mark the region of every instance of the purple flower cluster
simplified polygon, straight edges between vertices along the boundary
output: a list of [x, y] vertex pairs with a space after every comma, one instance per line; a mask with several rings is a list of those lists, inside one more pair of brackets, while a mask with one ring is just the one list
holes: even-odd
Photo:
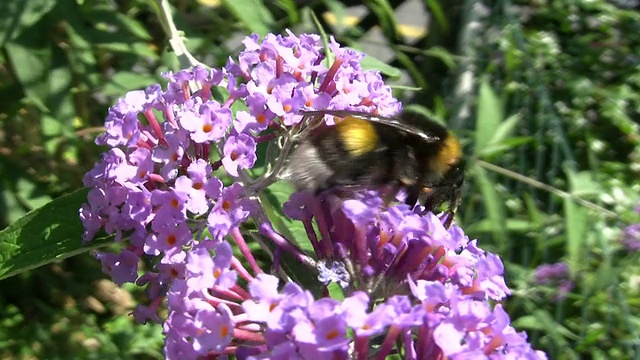
[[[447, 230], [440, 219], [431, 213], [422, 216], [418, 215], [422, 209], [412, 210], [408, 205], [398, 205], [383, 209], [382, 199], [373, 192], [356, 194], [357, 198], [344, 201], [334, 196], [325, 196], [320, 203], [317, 198], [305, 192], [293, 194], [283, 208], [289, 217], [303, 222], [319, 260], [328, 261], [344, 258], [345, 266], [337, 267], [349, 269], [347, 277], [353, 289], [366, 291], [381, 298], [407, 290], [407, 277], [432, 281], [451, 282], [466, 294], [482, 299], [502, 300], [510, 294], [503, 277], [504, 268], [499, 256], [479, 250], [476, 240], [470, 241], [459, 227], [454, 226]], [[319, 275], [331, 278], [344, 278], [344, 272], [335, 274], [326, 268]], [[320, 240], [316, 239], [313, 218], [318, 225], [317, 231], [323, 236]]]
[[[640, 223], [636, 223], [628, 226], [623, 230], [622, 243], [628, 251], [636, 252], [636, 251], [640, 250]], [[635, 212], [640, 215], [640, 206], [635, 207]]]
[[533, 282], [537, 285], [544, 285], [552, 287], [553, 291], [552, 297], [554, 301], [562, 301], [571, 291], [574, 285], [571, 280], [569, 268], [567, 264], [562, 262], [551, 264], [544, 264], [539, 266], [535, 270]]
[[[303, 222], [319, 260], [333, 263], [331, 267], [323, 266], [318, 280], [331, 279], [341, 284], [348, 297], [341, 302], [330, 298], [315, 300], [294, 283], [288, 283], [279, 294], [275, 277], [262, 275], [249, 285], [251, 300], [243, 302], [243, 309], [251, 321], [266, 324], [265, 345], [254, 347], [247, 352], [256, 355], [252, 358], [303, 359], [315, 358], [340, 359], [367, 359], [376, 343], [376, 357], [381, 358], [399, 351], [408, 359], [459, 359], [482, 358], [544, 359], [544, 354], [533, 350], [526, 340], [526, 335], [515, 331], [510, 325], [509, 318], [500, 305], [491, 308], [489, 300], [503, 300], [509, 293], [503, 278], [503, 265], [498, 256], [483, 251], [454, 224], [448, 231], [434, 214], [421, 215], [422, 209], [411, 209], [405, 204], [384, 207], [379, 197], [371, 193], [358, 194], [359, 198], [344, 201], [331, 194], [315, 197], [307, 193], [296, 193], [283, 207], [288, 216]], [[281, 237], [267, 223], [260, 230], [266, 237], [274, 239]], [[400, 341], [400, 349], [393, 346]], [[344, 266], [334, 266], [339, 261]]]
[[[524, 334], [515, 332], [501, 306], [490, 307], [489, 300], [500, 300], [509, 294], [502, 275], [504, 269], [498, 256], [483, 251], [456, 226], [446, 230], [435, 215], [420, 216], [406, 205], [385, 207], [377, 194], [365, 193], [344, 202], [333, 195], [314, 197], [304, 193], [294, 194], [283, 207], [288, 217], [302, 221], [316, 254], [312, 260], [265, 221], [259, 221], [260, 205], [254, 199], [246, 170], [255, 166], [257, 144], [273, 137], [267, 136], [301, 126], [301, 110], [346, 109], [389, 115], [397, 113], [401, 107], [377, 71], [363, 71], [359, 64], [364, 55], [341, 47], [332, 39], [328, 48], [335, 60], [328, 64], [318, 35], [289, 35], [245, 38], [245, 50], [222, 69], [193, 68], [168, 75], [166, 91], [157, 85], [128, 93], [110, 109], [105, 123], [106, 131], [95, 142], [110, 147], [98, 164], [84, 176], [84, 185], [90, 189], [87, 202], [80, 210], [87, 242], [100, 231], [115, 235], [116, 240], [130, 239], [127, 247], [117, 254], [97, 253], [104, 270], [120, 285], [129, 282], [145, 287], [149, 302], [137, 306], [132, 315], [140, 322], [162, 322], [165, 335], [165, 354], [167, 359], [193, 359], [232, 353], [239, 358], [304, 359], [316, 356], [329, 359], [368, 358], [375, 352], [378, 358], [401, 351], [406, 358], [545, 358], [531, 349]], [[305, 266], [318, 265], [318, 289], [333, 281], [341, 285], [346, 298], [341, 301], [327, 297], [315, 300], [309, 291], [290, 281], [280, 289], [277, 278], [263, 273], [246, 242], [244, 229], [257, 227], [261, 238], [271, 240], [279, 252], [291, 252]], [[229, 239], [243, 256], [235, 256]], [[141, 276], [139, 264], [148, 262]]]

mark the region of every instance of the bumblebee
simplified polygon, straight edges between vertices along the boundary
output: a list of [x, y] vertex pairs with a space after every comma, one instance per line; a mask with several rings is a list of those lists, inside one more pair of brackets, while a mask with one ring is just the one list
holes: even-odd
[[[303, 115], [315, 124], [294, 149], [289, 161], [288, 178], [298, 190], [309, 190], [317, 192], [337, 188], [366, 187], [389, 189], [394, 197], [402, 187], [407, 192], [406, 203], [412, 206], [420, 199], [426, 211], [433, 211], [445, 203], [449, 206], [445, 227], [449, 227], [459, 203], [464, 177], [464, 170], [461, 147], [456, 137], [443, 126], [417, 113], [404, 111], [393, 117], [382, 117], [360, 112], [335, 110], [306, 111]], [[325, 115], [335, 116], [336, 124], [330, 127], [322, 121]]]

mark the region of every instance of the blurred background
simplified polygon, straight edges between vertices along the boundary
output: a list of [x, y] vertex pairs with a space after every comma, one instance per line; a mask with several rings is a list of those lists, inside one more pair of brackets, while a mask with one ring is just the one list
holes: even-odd
[[[447, 123], [463, 140], [468, 164], [467, 183], [457, 221], [484, 248], [500, 255], [505, 262], [507, 283], [514, 293], [504, 304], [517, 330], [526, 330], [534, 347], [546, 351], [551, 359], [640, 359], [640, 120], [640, 0], [533, 0], [523, 1], [405, 0], [338, 1], [326, 0], [275, 0], [191, 1], [172, 1], [176, 26], [184, 33], [189, 51], [206, 66], [221, 67], [242, 48], [241, 39], [250, 33], [319, 32], [314, 13], [323, 29], [341, 43], [366, 52], [373, 60], [367, 66], [381, 69], [403, 103]], [[0, 164], [0, 228], [5, 228], [29, 211], [82, 186], [82, 176], [100, 157], [101, 150], [92, 141], [101, 131], [108, 107], [125, 92], [164, 82], [160, 73], [180, 68], [155, 13], [156, 2], [139, 0], [35, 0], [0, 2]], [[118, 288], [101, 273], [99, 262], [87, 253], [0, 281], [0, 359], [157, 359], [163, 357], [160, 325], [136, 325], [128, 314], [144, 294], [133, 288]]]

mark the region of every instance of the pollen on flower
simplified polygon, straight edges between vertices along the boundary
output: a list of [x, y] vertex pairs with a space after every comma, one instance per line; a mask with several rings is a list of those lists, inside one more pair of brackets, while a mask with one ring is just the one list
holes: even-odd
[[387, 244], [392, 238], [390, 234], [384, 231], [381, 231], [379, 237], [380, 235], [380, 242], [378, 246], [378, 248], [381, 248]]
[[489, 354], [491, 353], [497, 348], [502, 345], [502, 338], [499, 336], [495, 336], [490, 340], [488, 344], [487, 343], [483, 349], [484, 354]]
[[235, 161], [239, 156], [239, 154], [237, 152], [233, 151], [230, 155], [231, 160]]
[[220, 329], [220, 333], [221, 337], [226, 337], [228, 335], [229, 331], [229, 327], [225, 325], [222, 325]]
[[177, 208], [179, 207], [179, 203], [178, 199], [174, 198], [172, 198], [169, 203], [172, 208]]
[[305, 103], [305, 106], [310, 107], [312, 106], [312, 104], [311, 100], [307, 100]]
[[213, 273], [214, 278], [217, 279], [221, 276], [222, 272], [221, 269], [217, 268], [216, 268]]
[[166, 241], [168, 245], [173, 245], [175, 244], [177, 240], [175, 236], [175, 235], [172, 234], [167, 237]]
[[332, 340], [338, 337], [341, 334], [337, 331], [339, 330], [333, 330], [327, 333], [327, 335], [325, 336], [327, 340]]
[[192, 188], [197, 190], [201, 190], [204, 186], [205, 185], [201, 182], [195, 182], [192, 184]]
[[148, 174], [146, 170], [142, 170], [138, 173], [138, 177], [142, 179], [146, 178], [147, 174]]
[[286, 112], [291, 112], [292, 108], [292, 106], [288, 104], [286, 105], [284, 105], [283, 108]]
[[222, 208], [226, 211], [228, 211], [231, 207], [232, 205], [230, 201], [226, 200], [224, 202], [223, 200]]
[[204, 124], [202, 127], [202, 131], [206, 133], [212, 132], [213, 128], [212, 124]]
[[271, 312], [279, 305], [276, 303], [271, 303], [269, 306], [269, 312]]
[[264, 124], [266, 121], [266, 116], [263, 114], [261, 114], [257, 116], [256, 119], [259, 124]]
[[467, 287], [460, 287], [460, 289], [463, 294], [470, 295], [478, 292], [482, 290], [481, 285], [477, 280], [474, 280], [471, 286]]

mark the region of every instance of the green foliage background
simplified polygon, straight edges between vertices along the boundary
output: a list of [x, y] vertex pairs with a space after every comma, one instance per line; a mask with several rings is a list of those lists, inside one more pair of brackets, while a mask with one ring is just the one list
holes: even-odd
[[[174, 20], [187, 39], [188, 50], [205, 65], [220, 67], [241, 48], [240, 39], [252, 32], [319, 32], [311, 14], [316, 14], [322, 27], [345, 45], [362, 49], [380, 61], [369, 63], [385, 70], [399, 97], [408, 105], [444, 121], [462, 137], [468, 159], [468, 182], [458, 220], [468, 234], [505, 260], [506, 276], [514, 295], [504, 304], [518, 329], [528, 331], [531, 341], [553, 359], [640, 359], [640, 275], [637, 252], [627, 251], [620, 243], [623, 227], [640, 221], [632, 210], [640, 203], [640, 14], [637, 1], [571, 0], [499, 1], [428, 0], [314, 1], [174, 1]], [[160, 327], [135, 325], [128, 313], [143, 296], [136, 288], [118, 289], [101, 274], [98, 262], [88, 254], [50, 263], [54, 259], [65, 256], [66, 242], [50, 244], [35, 262], [33, 250], [48, 226], [20, 233], [15, 230], [24, 214], [82, 186], [82, 176], [104, 151], [93, 144], [110, 105], [127, 91], [163, 81], [159, 73], [180, 68], [156, 14], [156, 2], [139, 0], [102, 1], [36, 0], [0, 2], [0, 191], [0, 229], [15, 224], [0, 236], [0, 265], [2, 276], [19, 273], [0, 282], [0, 358], [85, 358], [160, 359], [162, 343]], [[575, 288], [563, 301], [554, 301], [554, 289], [534, 285], [531, 280], [534, 267], [560, 261], [568, 262]], [[69, 225], [67, 239], [78, 244], [77, 223]], [[27, 272], [20, 260], [24, 255], [32, 265], [49, 264]], [[400, 15], [407, 4], [418, 7], [411, 17]], [[45, 212], [35, 212], [21, 222], [27, 224]], [[75, 220], [76, 212], [67, 211], [66, 216]]]

